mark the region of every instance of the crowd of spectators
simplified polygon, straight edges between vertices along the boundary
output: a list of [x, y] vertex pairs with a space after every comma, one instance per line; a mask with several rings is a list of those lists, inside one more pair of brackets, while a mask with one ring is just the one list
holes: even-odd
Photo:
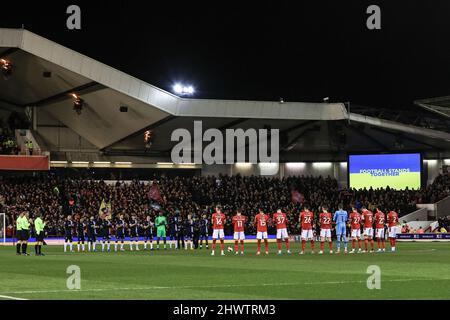
[[17, 143], [15, 136], [15, 129], [26, 129], [30, 127], [29, 121], [25, 114], [16, 112], [12, 112], [6, 117], [0, 118], [0, 155], [15, 155], [19, 154], [20, 150]]
[[443, 233], [450, 232], [450, 215], [447, 216], [438, 218], [438, 226], [437, 231], [441, 233]]
[[422, 234], [427, 232], [436, 233], [446, 233], [450, 232], [450, 215], [442, 217], [441, 217], [436, 221], [432, 223], [424, 228], [423, 226], [420, 226], [416, 229], [410, 225], [412, 224], [407, 222], [403, 221], [401, 228], [401, 233], [409, 233]]
[[[35, 177], [0, 177], [0, 212], [6, 212], [10, 232], [12, 232], [15, 218], [20, 211], [30, 211], [31, 218], [37, 211], [41, 212], [47, 224], [47, 234], [52, 235], [61, 235], [65, 217], [70, 214], [76, 217], [98, 215], [102, 201], [110, 203], [113, 215], [123, 213], [128, 216], [135, 212], [142, 220], [145, 215], [156, 216], [161, 209], [168, 217], [177, 212], [184, 216], [191, 214], [197, 215], [210, 214], [215, 210], [215, 206], [220, 204], [227, 217], [225, 229], [226, 234], [232, 234], [231, 217], [239, 207], [248, 218], [247, 232], [254, 233], [253, 218], [260, 208], [271, 214], [280, 208], [288, 214], [290, 233], [299, 233], [298, 214], [304, 205], [308, 205], [312, 211], [317, 213], [322, 205], [326, 205], [333, 213], [341, 202], [348, 210], [352, 205], [359, 209], [364, 206], [372, 210], [377, 206], [386, 211], [394, 210], [401, 216], [416, 210], [416, 204], [439, 200], [449, 194], [450, 180], [449, 175], [437, 177], [433, 184], [420, 190], [363, 189], [359, 190], [349, 189], [339, 189], [337, 181], [331, 178], [301, 176], [280, 178], [269, 178], [257, 176], [225, 176], [159, 177], [156, 182], [162, 199], [156, 201], [150, 198], [151, 183], [138, 181], [107, 183], [103, 181], [95, 181], [86, 177], [63, 177], [49, 172]], [[293, 202], [292, 191], [296, 192], [302, 196]]]
[[5, 155], [18, 154], [18, 148], [13, 132], [5, 125], [3, 125], [3, 123], [0, 118], [0, 155]]
[[421, 226], [420, 226], [416, 229], [415, 230], [412, 226], [411, 228], [407, 223], [404, 223], [401, 228], [401, 233], [406, 233], [421, 234], [425, 233], [425, 229]]

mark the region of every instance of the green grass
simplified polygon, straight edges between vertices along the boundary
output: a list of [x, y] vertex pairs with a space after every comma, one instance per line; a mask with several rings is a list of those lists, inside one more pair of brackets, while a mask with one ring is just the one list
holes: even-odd
[[[255, 244], [247, 244], [245, 256], [228, 255], [211, 257], [206, 249], [195, 251], [147, 251], [114, 253], [63, 253], [60, 246], [44, 246], [45, 257], [16, 256], [14, 247], [0, 247], [0, 295], [28, 299], [450, 299], [450, 252], [448, 243], [399, 243], [397, 253], [341, 255], [298, 255], [299, 243], [292, 244], [295, 254], [278, 256], [274, 254], [276, 245], [272, 243], [270, 256], [255, 256]], [[66, 286], [67, 275], [66, 270], [69, 265], [78, 265], [81, 269], [81, 290], [68, 290]], [[365, 284], [369, 275], [365, 272], [370, 265], [378, 265], [381, 269], [381, 290], [369, 290]]]

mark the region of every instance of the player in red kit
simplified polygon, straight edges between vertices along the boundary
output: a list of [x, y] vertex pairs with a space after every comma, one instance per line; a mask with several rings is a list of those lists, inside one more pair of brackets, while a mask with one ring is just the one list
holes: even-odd
[[377, 248], [378, 246], [377, 252], [385, 252], [385, 228], [384, 230], [385, 224], [385, 214], [378, 208], [376, 208], [375, 221], [376, 228]]
[[330, 253], [333, 253], [333, 245], [331, 235], [331, 229], [332, 217], [331, 213], [328, 212], [328, 208], [325, 206], [323, 206], [322, 209], [323, 212], [319, 214], [320, 232], [320, 242], [321, 240], [319, 254], [323, 254], [325, 240], [327, 240], [329, 244]]
[[234, 229], [234, 239], [235, 243], [234, 247], [235, 253], [237, 256], [239, 254], [238, 245], [238, 244], [240, 240], [241, 250], [241, 255], [245, 254], [244, 253], [244, 249], [245, 231], [246, 216], [242, 215], [241, 210], [237, 210], [237, 212], [235, 216], [233, 216], [232, 221]]
[[364, 221], [364, 246], [365, 250], [362, 252], [367, 252], [368, 250], [368, 244], [370, 240], [371, 247], [371, 251], [369, 252], [374, 252], [373, 228], [374, 217], [372, 212], [363, 207], [362, 210], [362, 221]]
[[213, 238], [212, 250], [211, 255], [215, 255], [216, 244], [216, 240], [220, 238], [220, 241], [221, 255], [225, 255], [224, 250], [224, 226], [226, 217], [225, 216], [221, 211], [221, 209], [218, 205], [216, 208], [216, 212], [212, 215], [213, 233], [212, 240]]
[[269, 220], [269, 216], [265, 214], [264, 213], [262, 209], [260, 209], [258, 214], [255, 217], [255, 224], [257, 228], [257, 244], [258, 248], [257, 251], [257, 255], [260, 255], [261, 244], [261, 240], [264, 239], [265, 247], [265, 252], [266, 256], [269, 252], [268, 251], [268, 240], [267, 225]]
[[396, 248], [395, 249], [396, 240], [397, 228], [398, 218], [398, 214], [394, 211], [390, 211], [387, 216], [387, 220], [389, 233], [389, 238], [391, 247], [391, 251], [394, 252]]
[[285, 240], [287, 252], [289, 254], [291, 254], [290, 247], [289, 238], [287, 230], [287, 218], [286, 214], [281, 211], [281, 209], [278, 209], [276, 213], [273, 214], [273, 218], [272, 221], [276, 224], [277, 234], [276, 236], [278, 248], [278, 254], [282, 254], [282, 243], [283, 239]]
[[301, 233], [302, 245], [302, 249], [299, 254], [304, 254], [305, 247], [307, 239], [311, 241], [311, 253], [314, 254], [314, 246], [313, 229], [312, 227], [314, 219], [314, 215], [310, 210], [309, 212], [309, 208], [305, 206], [303, 211], [301, 212], [299, 218], [299, 222], [301, 223], [302, 235]]
[[352, 211], [350, 214], [349, 218], [351, 225], [352, 251], [351, 249], [350, 253], [355, 253], [356, 247], [356, 241], [358, 241], [358, 253], [362, 252], [361, 251], [362, 244], [361, 237], [361, 225], [360, 223], [362, 219], [361, 215], [357, 210], [356, 208], [352, 207]]

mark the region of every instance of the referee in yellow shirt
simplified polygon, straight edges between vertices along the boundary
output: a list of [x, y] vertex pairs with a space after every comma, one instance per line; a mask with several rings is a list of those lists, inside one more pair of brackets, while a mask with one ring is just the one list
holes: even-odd
[[30, 227], [29, 216], [28, 212], [24, 212], [23, 217], [21, 221], [22, 231], [22, 255], [24, 255], [28, 256], [27, 249], [28, 240], [30, 236]]
[[36, 235], [35, 254], [37, 256], [44, 256], [41, 251], [42, 245], [44, 241], [44, 239], [45, 231], [44, 233], [45, 224], [42, 219], [40, 214], [39, 211], [36, 215], [36, 220], [35, 218], [34, 224]]
[[17, 241], [16, 246], [16, 255], [21, 255], [22, 237], [23, 239], [22, 232], [22, 226], [23, 212], [20, 212], [16, 220], [16, 237]]

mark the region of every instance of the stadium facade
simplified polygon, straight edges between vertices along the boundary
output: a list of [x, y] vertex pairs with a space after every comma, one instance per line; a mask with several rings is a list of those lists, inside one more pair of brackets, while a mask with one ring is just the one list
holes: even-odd
[[[8, 59], [13, 65], [12, 75], [6, 80], [1, 79], [0, 94], [0, 115], [5, 117], [13, 111], [25, 114], [32, 124], [32, 129], [26, 132], [27, 138], [32, 140], [41, 153], [50, 155], [51, 167], [136, 168], [160, 168], [164, 169], [181, 168], [201, 170], [202, 174], [273, 174], [273, 166], [277, 166], [276, 175], [332, 175], [344, 186], [347, 180], [346, 155], [353, 153], [419, 152], [423, 155], [426, 180], [432, 181], [444, 164], [450, 163], [450, 119], [441, 112], [431, 112], [429, 106], [434, 100], [418, 103], [423, 108], [410, 112], [396, 111], [388, 106], [376, 109], [345, 103], [323, 103], [185, 99], [151, 85], [104, 64], [23, 29], [0, 29], [0, 58]], [[175, 129], [184, 128], [192, 132], [194, 121], [202, 121], [204, 130], [215, 127], [222, 131], [229, 129], [256, 129], [271, 128], [280, 130], [280, 164], [244, 164], [208, 166], [197, 164], [172, 165], [169, 152], [176, 143], [171, 141], [170, 136]], [[82, 98], [83, 108], [78, 115], [74, 110], [74, 96]], [[144, 132], [151, 132], [151, 144], [144, 144]]]

